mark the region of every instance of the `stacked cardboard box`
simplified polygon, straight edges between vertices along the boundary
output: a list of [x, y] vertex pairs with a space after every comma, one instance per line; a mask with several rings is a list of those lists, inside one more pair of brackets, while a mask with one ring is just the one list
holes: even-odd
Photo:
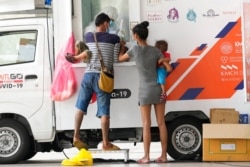
[[203, 124], [203, 161], [250, 161], [250, 125], [248, 124]]
[[210, 120], [211, 124], [203, 124], [203, 161], [250, 161], [250, 125], [246, 124], [239, 124], [239, 112], [235, 111], [235, 109], [231, 108], [212, 108], [210, 111]]
[[213, 123], [230, 124], [230, 123], [235, 124], [239, 123], [239, 113], [237, 110], [236, 112], [234, 108], [211, 108], [210, 111], [210, 122]]

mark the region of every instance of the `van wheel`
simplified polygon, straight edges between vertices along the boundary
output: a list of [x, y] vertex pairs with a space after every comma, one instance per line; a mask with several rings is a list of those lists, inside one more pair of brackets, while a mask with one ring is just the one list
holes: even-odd
[[28, 154], [30, 150], [30, 138], [26, 129], [22, 124], [12, 119], [4, 119], [0, 121], [0, 155], [1, 159], [0, 160], [0, 164], [12, 163], [16, 163], [24, 159]]
[[35, 150], [35, 145], [33, 137], [30, 136], [30, 146], [28, 147], [30, 147], [28, 152], [26, 156], [22, 159], [22, 161], [26, 161], [26, 160], [30, 159], [36, 155], [37, 153]]
[[34, 146], [35, 148], [33, 141], [32, 143], [33, 139], [34, 138], [30, 138], [30, 142], [31, 140], [30, 144], [31, 142], [30, 147], [30, 148], [27, 154], [22, 160], [24, 161], [30, 159], [36, 155], [38, 153], [36, 152]]
[[36, 155], [38, 153], [33, 150], [30, 150], [28, 154], [27, 153], [26, 157], [23, 158], [23, 161], [30, 159]]
[[168, 134], [168, 153], [173, 159], [178, 160], [200, 160], [201, 156], [202, 148], [202, 137], [201, 133], [202, 129], [202, 123], [197, 119], [190, 117], [181, 117], [183, 118], [178, 118], [172, 121], [167, 124]]

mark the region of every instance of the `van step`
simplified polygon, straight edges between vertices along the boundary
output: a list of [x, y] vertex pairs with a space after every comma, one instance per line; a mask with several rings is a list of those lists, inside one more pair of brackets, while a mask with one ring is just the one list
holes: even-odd
[[125, 149], [115, 150], [109, 150], [95, 149], [89, 149], [88, 151], [92, 153], [92, 154], [105, 153], [123, 153], [124, 155], [124, 161], [126, 164], [129, 158], [129, 149]]

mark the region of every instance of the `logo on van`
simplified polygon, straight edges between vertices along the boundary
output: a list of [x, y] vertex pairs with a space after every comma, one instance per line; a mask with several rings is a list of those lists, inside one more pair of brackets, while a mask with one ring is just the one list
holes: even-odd
[[167, 17], [168, 21], [173, 22], [178, 22], [179, 18], [179, 13], [177, 9], [175, 8], [171, 8], [173, 9], [170, 9], [168, 14]]
[[206, 13], [207, 14], [203, 14], [204, 17], [211, 18], [218, 16], [220, 15], [218, 13], [217, 15], [213, 9], [209, 9]]
[[0, 89], [4, 89], [8, 88], [6, 89], [17, 88], [22, 88], [23, 86], [23, 78], [24, 80], [23, 74], [18, 73], [16, 74], [0, 74]]
[[187, 19], [190, 21], [194, 21], [195, 23], [197, 16], [193, 9], [189, 9], [188, 13], [187, 14]]
[[226, 54], [230, 54], [233, 50], [233, 47], [231, 43], [229, 42], [225, 42], [221, 44], [220, 49], [222, 53], [228, 55]]

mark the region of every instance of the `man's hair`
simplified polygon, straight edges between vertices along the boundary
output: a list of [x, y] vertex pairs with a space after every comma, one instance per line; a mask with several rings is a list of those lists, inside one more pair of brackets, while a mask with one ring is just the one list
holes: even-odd
[[104, 13], [100, 13], [100, 14], [96, 16], [95, 23], [96, 26], [99, 26], [105, 22], [110, 22], [110, 20], [109, 16]]

